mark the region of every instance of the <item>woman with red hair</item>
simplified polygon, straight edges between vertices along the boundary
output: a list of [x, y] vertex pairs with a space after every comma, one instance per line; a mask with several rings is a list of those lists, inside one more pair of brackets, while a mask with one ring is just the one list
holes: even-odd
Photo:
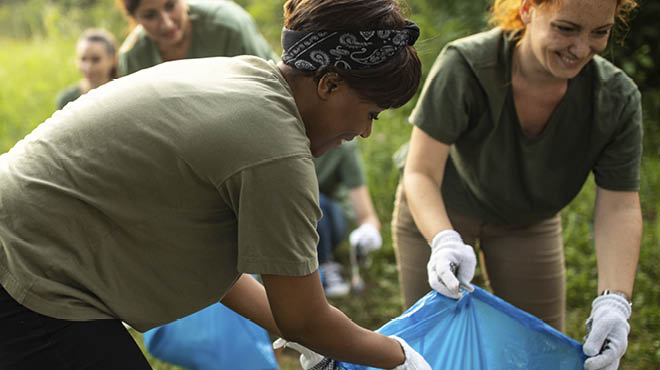
[[618, 18], [625, 25], [626, 15], [637, 4], [632, 0], [496, 0], [492, 8], [492, 30], [452, 42], [438, 56], [410, 119], [414, 126], [394, 213], [393, 232], [405, 306], [410, 306], [431, 288], [454, 299], [461, 296], [461, 285], [469, 290], [477, 260], [471, 245], [477, 243], [483, 254], [483, 267], [494, 293], [562, 331], [564, 327], [566, 277], [559, 212], [576, 196], [592, 171], [597, 187], [595, 204], [594, 238], [598, 267], [598, 291], [587, 326], [591, 329], [584, 346], [587, 369], [615, 369], [626, 348], [634, 277], [639, 254], [642, 226], [639, 196], [642, 126], [640, 94], [632, 79], [598, 54], [604, 50]]

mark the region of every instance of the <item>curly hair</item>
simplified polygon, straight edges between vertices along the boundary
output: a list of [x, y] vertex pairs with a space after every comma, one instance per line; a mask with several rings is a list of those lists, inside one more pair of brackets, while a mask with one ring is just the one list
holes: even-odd
[[[489, 24], [495, 27], [499, 27], [507, 31], [523, 30], [525, 26], [520, 17], [520, 12], [521, 0], [495, 0], [490, 10], [490, 15]], [[628, 29], [628, 21], [630, 13], [639, 6], [636, 0], [617, 0], [616, 14], [616, 18], [625, 29]], [[533, 4], [537, 6], [552, 6], [560, 4], [562, 0], [532, 0]]]

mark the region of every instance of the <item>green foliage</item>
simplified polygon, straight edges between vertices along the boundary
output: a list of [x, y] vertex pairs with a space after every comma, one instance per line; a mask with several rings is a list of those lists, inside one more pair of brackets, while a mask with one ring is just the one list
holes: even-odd
[[[75, 41], [84, 28], [94, 26], [108, 29], [121, 39], [128, 26], [111, 0], [4, 0], [0, 5], [0, 125], [0, 154], [53, 113], [56, 92], [79, 79], [73, 60]], [[660, 258], [660, 221], [657, 216], [660, 211], [660, 98], [658, 70], [660, 29], [654, 22], [660, 15], [660, 1], [646, 0], [631, 24], [631, 30], [624, 45], [612, 44], [606, 55], [633, 77], [643, 91], [645, 131], [641, 192], [644, 221], [644, 234], [635, 290], [630, 345], [622, 369], [656, 369], [660, 359], [660, 272], [656, 265]], [[406, 120], [414, 104], [414, 100], [399, 109], [383, 112], [379, 121], [375, 122], [371, 138], [359, 142], [365, 160], [369, 188], [382, 223], [384, 247], [374, 254], [372, 266], [363, 272], [368, 287], [362, 294], [332, 301], [360, 325], [374, 329], [400, 313], [401, 307], [390, 225], [395, 191], [400, 175], [391, 158], [395, 151], [409, 139], [411, 127]], [[562, 213], [567, 274], [567, 334], [580, 341], [584, 334], [584, 322], [590, 311], [589, 305], [596, 291], [596, 265], [592, 236], [594, 184], [591, 178], [580, 194]], [[485, 29], [488, 0], [407, 0], [410, 17], [423, 29], [417, 46], [425, 74], [447, 41]], [[264, 35], [275, 50], [279, 50], [284, 0], [235, 0], [252, 14]], [[149, 357], [150, 361], [156, 370], [177, 369]], [[345, 247], [339, 251], [339, 259], [348, 260]], [[139, 343], [139, 335], [133, 332]]]
[[616, 35], [619, 39], [625, 36], [624, 45], [612, 43], [606, 55], [618, 65], [635, 80], [643, 92], [653, 89], [657, 89], [660, 84], [660, 69], [658, 64], [660, 60], [660, 30], [655, 22], [660, 18], [660, 3], [656, 0], [639, 0], [640, 7], [632, 13], [629, 32], [621, 29]]
[[77, 38], [84, 29], [89, 27], [104, 28], [112, 32], [117, 36], [122, 35], [127, 29], [127, 25], [121, 13], [114, 5], [113, 0], [63, 0], [59, 1], [47, 0], [25, 0], [0, 5], [0, 36], [16, 39], [71, 37]]
[[0, 153], [5, 151], [34, 128], [38, 124], [50, 116], [55, 109], [55, 96], [59, 90], [79, 79], [79, 75], [74, 65], [74, 39], [34, 39], [27, 41], [20, 41], [0, 39], [0, 97]]

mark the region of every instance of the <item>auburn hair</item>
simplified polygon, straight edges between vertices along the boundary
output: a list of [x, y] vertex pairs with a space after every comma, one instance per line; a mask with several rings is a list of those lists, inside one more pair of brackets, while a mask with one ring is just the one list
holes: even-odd
[[[492, 26], [501, 28], [507, 31], [523, 30], [525, 26], [520, 16], [521, 0], [495, 0], [490, 10], [490, 17], [489, 22]], [[637, 0], [617, 0], [616, 14], [616, 18], [627, 30], [629, 16], [632, 10], [636, 9], [638, 5]], [[535, 6], [551, 6], [561, 4], [561, 0], [530, 0]]]

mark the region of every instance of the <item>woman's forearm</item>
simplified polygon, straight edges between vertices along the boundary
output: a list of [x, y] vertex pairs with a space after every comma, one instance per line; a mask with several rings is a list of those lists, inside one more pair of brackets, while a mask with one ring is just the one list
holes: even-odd
[[594, 238], [598, 264], [598, 292], [608, 289], [621, 291], [632, 297], [635, 274], [639, 258], [642, 230], [642, 224], [641, 209], [637, 192], [621, 192], [609, 191], [598, 187], [595, 210]]

